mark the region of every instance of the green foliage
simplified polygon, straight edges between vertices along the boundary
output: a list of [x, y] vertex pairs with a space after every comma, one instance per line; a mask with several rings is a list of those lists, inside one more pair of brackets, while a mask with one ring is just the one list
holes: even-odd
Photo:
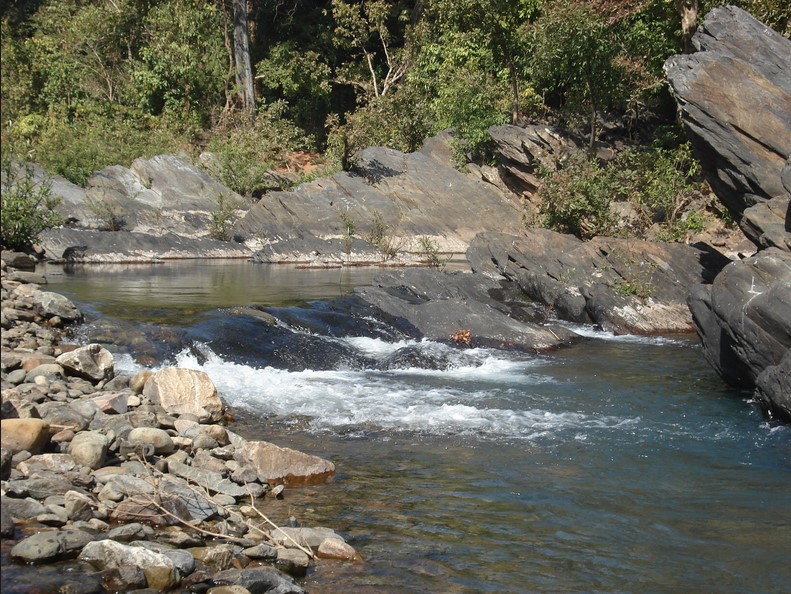
[[392, 259], [399, 253], [399, 246], [392, 234], [392, 229], [384, 220], [382, 215], [378, 210], [373, 213], [372, 227], [367, 239], [369, 242], [382, 252], [385, 261]]
[[326, 113], [330, 107], [331, 85], [331, 71], [318, 52], [310, 50], [300, 52], [292, 41], [273, 45], [267, 53], [267, 57], [259, 62], [256, 67], [257, 79], [268, 101], [284, 100], [288, 107], [284, 114], [302, 128], [320, 130], [315, 115]]
[[562, 2], [554, 0], [546, 3], [539, 18], [531, 30], [532, 57], [530, 68], [533, 82], [540, 92], [554, 96], [556, 101], [574, 110], [587, 110], [589, 114], [591, 147], [596, 140], [596, 111], [623, 104], [627, 95], [624, 86], [625, 72], [619, 60], [619, 46], [606, 20], [586, 4]]
[[313, 143], [311, 138], [307, 137], [303, 131], [283, 116], [287, 106], [282, 100], [260, 107], [254, 124], [243, 114], [231, 114], [222, 119], [216, 128], [216, 132], [208, 143], [207, 149], [216, 156], [216, 160], [206, 166], [210, 174], [215, 176], [232, 190], [244, 196], [260, 195], [265, 188], [268, 172], [279, 165], [288, 153], [309, 150]]
[[236, 210], [237, 206], [231, 198], [223, 193], [217, 197], [217, 204], [210, 214], [209, 233], [209, 238], [221, 241], [230, 241], [232, 238], [231, 230], [236, 218]]
[[344, 243], [344, 249], [346, 253], [350, 253], [352, 248], [353, 240], [357, 232], [356, 222], [351, 216], [348, 210], [339, 210], [339, 214], [343, 227], [343, 234], [342, 238]]
[[[51, 172], [62, 175], [74, 183], [84, 186], [94, 172], [107, 166], [119, 164], [127, 166], [135, 159], [174, 151], [177, 147], [177, 140], [166, 127], [159, 125], [153, 120], [125, 110], [92, 110], [88, 109], [71, 123], [55, 114], [40, 119], [32, 126], [27, 126], [31, 141], [36, 145], [34, 159]], [[30, 123], [32, 116], [18, 124]]]
[[444, 260], [439, 257], [439, 247], [436, 241], [435, 241], [428, 236], [421, 236], [419, 239], [419, 253], [421, 254], [426, 265], [432, 267], [444, 268], [448, 261], [447, 259]]
[[605, 170], [599, 167], [595, 160], [586, 157], [580, 153], [576, 153], [564, 163], [563, 168], [545, 178], [539, 190], [540, 212], [547, 227], [561, 232], [573, 234], [583, 239], [588, 239], [598, 235], [606, 235], [614, 228], [615, 220], [610, 208], [611, 199], [618, 193], [617, 184]]
[[8, 152], [4, 151], [0, 171], [2, 178], [0, 197], [1, 202], [0, 215], [0, 244], [12, 250], [23, 250], [29, 248], [36, 240], [40, 231], [62, 224], [62, 218], [54, 211], [60, 200], [52, 196], [50, 182], [37, 180], [33, 168], [28, 164], [15, 163]]
[[206, 123], [213, 110], [224, 100], [226, 78], [229, 74], [228, 61], [222, 34], [224, 25], [217, 5], [199, 0], [166, 0], [154, 5], [144, 20], [143, 33], [145, 44], [141, 47], [139, 58], [132, 63], [132, 77], [135, 82], [137, 105], [154, 114], [169, 112], [187, 121], [194, 117], [201, 123]]

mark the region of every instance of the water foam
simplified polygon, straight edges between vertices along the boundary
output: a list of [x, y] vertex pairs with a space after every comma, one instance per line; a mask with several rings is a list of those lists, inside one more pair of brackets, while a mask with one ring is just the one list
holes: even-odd
[[535, 386], [555, 380], [536, 371], [543, 364], [540, 359], [512, 359], [502, 353], [485, 349], [458, 350], [437, 343], [404, 341], [390, 344], [374, 339], [345, 339], [367, 353], [385, 357], [405, 346], [453, 351], [454, 358], [449, 369], [345, 370], [307, 370], [295, 372], [270, 367], [256, 368], [225, 360], [203, 344], [200, 358], [192, 351], [184, 351], [177, 358], [178, 366], [205, 371], [211, 377], [222, 397], [230, 406], [248, 410], [262, 416], [310, 418], [310, 429], [335, 431], [357, 427], [444, 435], [471, 434], [488, 438], [537, 439], [569, 430], [594, 430], [598, 428], [617, 428], [636, 421], [617, 417], [588, 415], [577, 412], [544, 410], [541, 405], [524, 408], [544, 399], [535, 397]]

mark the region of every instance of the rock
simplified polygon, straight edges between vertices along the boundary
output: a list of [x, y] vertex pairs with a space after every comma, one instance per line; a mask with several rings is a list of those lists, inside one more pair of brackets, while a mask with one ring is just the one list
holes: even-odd
[[23, 562], [34, 563], [48, 561], [61, 558], [70, 558], [76, 556], [78, 552], [88, 545], [93, 542], [93, 535], [79, 530], [63, 530], [61, 531], [52, 531], [38, 532], [19, 542], [10, 551], [10, 556]]
[[156, 454], [168, 454], [173, 452], [175, 448], [172, 440], [169, 434], [165, 431], [161, 429], [153, 427], [139, 427], [131, 430], [127, 437], [128, 444], [133, 447], [140, 445], [152, 445]]
[[219, 545], [190, 549], [190, 553], [197, 559], [209, 566], [216, 571], [221, 571], [230, 567], [233, 560], [237, 554], [237, 547], [229, 544], [221, 544]]
[[170, 462], [168, 465], [168, 471], [172, 474], [179, 476], [198, 485], [203, 488], [215, 493], [222, 493], [234, 497], [244, 497], [248, 495], [248, 491], [243, 486], [239, 485], [224, 477], [220, 473], [208, 470], [193, 467], [177, 462]]
[[[791, 193], [785, 196], [779, 196], [770, 200], [756, 204], [744, 210], [743, 217], [740, 224], [746, 235], [752, 239], [759, 248], [774, 247], [787, 251], [791, 251], [791, 214]], [[786, 166], [791, 169], [791, 164]]]
[[255, 469], [261, 482], [273, 484], [284, 483], [289, 486], [295, 485], [321, 484], [334, 477], [335, 467], [333, 463], [318, 457], [287, 448], [280, 447], [264, 441], [248, 441], [236, 449], [235, 457], [236, 461], [243, 465], [249, 465]]
[[[165, 495], [147, 497], [131, 497], [120, 502], [110, 513], [110, 520], [116, 522], [139, 522], [154, 526], [164, 526], [176, 524], [180, 520], [189, 521], [192, 517], [186, 503], [181, 499]], [[164, 514], [163, 509], [169, 513]]]
[[283, 571], [295, 577], [303, 577], [306, 573], [310, 563], [310, 557], [305, 553], [298, 549], [278, 549], [275, 565]]
[[215, 517], [218, 513], [218, 509], [215, 504], [193, 490], [186, 481], [178, 477], [170, 475], [165, 475], [160, 482], [159, 487], [161, 493], [165, 496], [173, 496], [178, 498], [186, 507], [190, 519], [203, 521]]
[[158, 403], [170, 414], [178, 415], [189, 413], [197, 415], [201, 421], [207, 421], [216, 422], [222, 418], [224, 407], [218, 395], [214, 385], [206, 373], [199, 371], [170, 367], [156, 372], [145, 383], [143, 395]]
[[[673, 94], [677, 101], [681, 120], [706, 177], [715, 193], [737, 221], [742, 221], [744, 209], [779, 196], [788, 196], [789, 189], [782, 184], [781, 173], [791, 152], [791, 63], [791, 41], [761, 23], [746, 12], [733, 6], [717, 7], [707, 14], [692, 40], [697, 53], [671, 57], [665, 64], [665, 71]], [[756, 245], [760, 245], [761, 239], [749, 224], [742, 228]]]
[[4, 504], [0, 508], [0, 537], [5, 538], [9, 538], [13, 537], [15, 529], [13, 518], [8, 508]]
[[446, 273], [436, 269], [407, 269], [381, 274], [375, 278], [376, 286], [358, 287], [353, 291], [356, 298], [379, 311], [379, 317], [385, 316], [402, 322], [401, 330], [413, 337], [449, 342], [460, 331], [469, 331], [468, 340], [458, 346], [477, 346], [499, 348], [509, 347], [535, 351], [543, 351], [555, 348], [576, 338], [576, 334], [558, 325], [545, 327], [516, 315], [506, 305], [491, 296], [503, 290], [499, 282], [482, 274]]
[[93, 518], [93, 508], [97, 505], [92, 498], [82, 493], [75, 491], [67, 491], [64, 495], [64, 506], [69, 519], [73, 521], [83, 521], [87, 522]]
[[46, 508], [38, 501], [30, 497], [23, 498], [15, 498], [3, 496], [0, 499], [3, 509], [7, 510], [13, 517], [20, 519], [32, 519], [39, 515], [46, 513]]
[[769, 412], [771, 416], [791, 420], [791, 350], [789, 348], [779, 364], [766, 367], [756, 378], [756, 397]]
[[77, 490], [72, 482], [80, 478], [80, 474], [72, 472], [62, 473], [64, 474], [43, 471], [23, 481], [9, 481], [8, 484], [11, 488], [21, 487], [25, 493], [37, 499], [42, 500], [51, 495], [62, 495], [72, 489]]
[[19, 252], [7, 250], [2, 250], [2, 261], [9, 267], [21, 270], [26, 270], [30, 271], [34, 270], [37, 262], [35, 258], [29, 254], [23, 252]]
[[107, 414], [122, 414], [127, 412], [128, 408], [128, 401], [129, 395], [125, 393], [110, 392], [106, 392], [92, 399], [99, 409], [101, 411]]
[[[430, 147], [425, 151], [406, 154], [388, 148], [369, 148], [360, 152], [353, 171], [338, 173], [329, 178], [303, 184], [291, 192], [268, 192], [250, 209], [237, 226], [238, 232], [246, 236], [266, 236], [272, 241], [260, 253], [261, 259], [269, 259], [268, 250], [277, 249], [280, 241], [298, 238], [317, 238], [324, 241], [343, 239], [344, 223], [338, 212], [341, 208], [355, 223], [360, 237], [367, 237], [373, 229], [377, 213], [383, 223], [393, 230], [393, 242], [399, 246], [397, 260], [406, 254], [405, 261], [420, 259], [420, 246], [416, 238], [430, 234], [441, 252], [463, 252], [475, 234], [489, 228], [515, 232], [521, 227], [521, 208], [517, 201], [505, 195], [487, 183], [475, 180], [454, 169], [450, 163], [437, 160]], [[322, 257], [329, 263], [336, 262], [344, 256], [344, 248], [331, 247], [332, 252], [316, 255], [314, 251], [325, 249], [306, 244], [307, 253], [294, 253], [294, 258], [302, 262], [313, 262]]]
[[562, 319], [577, 323], [596, 324], [617, 334], [656, 334], [693, 331], [695, 327], [687, 306], [687, 298], [691, 289], [701, 283], [710, 283], [729, 260], [708, 246], [658, 243], [629, 239], [600, 237], [584, 242], [572, 236], [541, 229], [529, 229], [520, 236], [491, 233], [482, 234], [474, 240], [468, 252], [468, 258], [474, 271], [490, 275], [501, 275], [517, 284], [530, 299], [547, 305], [544, 317], [551, 313]]
[[2, 437], [2, 446], [15, 454], [22, 451], [28, 451], [35, 454], [41, 452], [49, 441], [49, 424], [46, 420], [30, 418], [28, 419], [4, 419], [0, 421], [0, 433]]
[[63, 354], [55, 360], [72, 375], [96, 382], [110, 379], [114, 373], [114, 359], [111, 353], [100, 345], [94, 343]]
[[67, 454], [42, 454], [32, 456], [23, 462], [17, 464], [17, 469], [25, 475], [30, 476], [38, 472], [47, 471], [61, 473], [66, 473], [75, 469], [77, 465], [73, 457]]
[[291, 577], [272, 568], [260, 567], [240, 570], [236, 569], [220, 572], [214, 576], [214, 582], [218, 584], [229, 585], [233, 584], [248, 589], [251, 593], [282, 594], [302, 594], [306, 593]]
[[195, 570], [195, 558], [188, 551], [182, 550], [176, 550], [164, 544], [154, 541], [140, 540], [130, 543], [131, 546], [140, 547], [165, 555], [173, 561], [174, 565], [180, 576], [189, 575]]
[[140, 567], [128, 565], [119, 567], [115, 567], [105, 570], [102, 583], [105, 590], [109, 592], [126, 592], [146, 588], [147, 582], [145, 574]]
[[553, 171], [572, 153], [578, 150], [578, 145], [568, 134], [555, 127], [538, 125], [524, 126], [500, 125], [490, 127], [488, 131], [494, 142], [499, 158], [499, 167], [501, 171], [501, 177], [505, 178], [506, 184], [519, 193], [533, 194], [541, 183], [539, 176], [541, 169]]
[[244, 549], [243, 553], [248, 557], [252, 559], [258, 559], [273, 560], [277, 558], [277, 548], [271, 545], [262, 543], [249, 548]]
[[55, 380], [64, 378], [64, 370], [62, 366], [54, 363], [45, 363], [35, 367], [27, 373], [24, 381], [30, 383], [39, 383], [38, 378], [43, 378], [47, 383]]
[[119, 568], [129, 565], [139, 567], [144, 571], [148, 587], [160, 590], [167, 590], [177, 584], [178, 576], [173, 561], [166, 556], [143, 548], [129, 546], [110, 540], [90, 542], [79, 555], [80, 559], [91, 563], [100, 569], [111, 568]]
[[57, 317], [66, 322], [76, 322], [82, 320], [82, 314], [76, 306], [67, 298], [59, 294], [51, 292], [40, 292], [35, 297], [34, 304], [40, 314], [46, 318], [52, 318]]
[[343, 540], [336, 532], [329, 528], [319, 527], [300, 527], [296, 528], [286, 527], [281, 527], [270, 531], [269, 535], [276, 544], [288, 548], [305, 547], [316, 548], [327, 539], [336, 539]]
[[106, 435], [97, 431], [84, 431], [76, 434], [70, 443], [68, 449], [69, 453], [76, 462], [91, 469], [95, 469], [104, 465], [109, 447], [109, 441]]
[[4, 480], [8, 478], [11, 468], [11, 463], [13, 454], [11, 450], [5, 447], [0, 447], [0, 479]]
[[242, 586], [234, 585], [229, 586], [222, 586], [211, 588], [207, 592], [207, 594], [251, 594], [249, 590]]
[[[763, 375], [758, 397], [767, 402], [769, 408], [780, 416], [788, 419], [786, 379], [782, 371], [791, 346], [791, 253], [769, 247], [750, 258], [729, 264], [717, 277], [709, 290], [701, 287], [691, 295], [689, 304], [709, 362], [728, 383], [741, 388], [756, 389], [758, 378]], [[773, 400], [775, 394], [786, 394], [778, 401]]]
[[133, 377], [130, 382], [130, 387], [135, 395], [142, 394], [145, 384], [153, 374], [152, 370], [144, 369], [137, 372]]
[[132, 522], [112, 529], [107, 533], [106, 537], [117, 542], [127, 543], [146, 539], [148, 535], [145, 525], [136, 522]]
[[117, 474], [110, 477], [99, 492], [98, 497], [99, 501], [121, 501], [126, 498], [141, 494], [149, 494], [153, 495], [155, 491], [154, 486], [148, 481], [142, 478], [121, 474]]
[[319, 558], [352, 561], [356, 559], [356, 550], [340, 538], [327, 538], [321, 542], [317, 550], [317, 555]]

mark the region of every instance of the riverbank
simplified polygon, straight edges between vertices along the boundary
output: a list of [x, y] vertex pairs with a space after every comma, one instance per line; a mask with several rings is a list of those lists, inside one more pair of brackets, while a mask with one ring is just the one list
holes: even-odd
[[[2, 269], [2, 549], [17, 563], [44, 565], [70, 563], [68, 571], [81, 577], [69, 581], [69, 591], [85, 592], [183, 589], [220, 594], [223, 586], [238, 586], [233, 592], [304, 592], [296, 580], [317, 563], [352, 562], [359, 556], [333, 529], [318, 527], [277, 526], [268, 515], [292, 486], [323, 483], [334, 475], [334, 464], [315, 456], [262, 441], [248, 440], [231, 430], [231, 420], [210, 379], [203, 372], [172, 368], [141, 372], [133, 376], [116, 373], [112, 355], [98, 344], [69, 344], [68, 328], [82, 319], [82, 314], [67, 298], [45, 290], [46, 278], [26, 269], [34, 263], [20, 255], [4, 254]], [[26, 591], [17, 581], [31, 579], [31, 589], [61, 588], [62, 571], [19, 572], [10, 565], [3, 570], [3, 590]]]

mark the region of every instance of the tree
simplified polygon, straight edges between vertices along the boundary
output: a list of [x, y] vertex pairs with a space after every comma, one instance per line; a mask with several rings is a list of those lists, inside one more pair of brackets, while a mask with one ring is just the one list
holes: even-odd
[[255, 100], [249, 42], [249, 33], [247, 15], [247, 5], [246, 0], [233, 0], [234, 28], [233, 42], [235, 65], [235, 76], [238, 92], [239, 101], [243, 110], [250, 113], [252, 118], [255, 113]]
[[605, 19], [586, 4], [553, 1], [548, 4], [545, 10], [532, 28], [532, 50], [531, 71], [533, 80], [541, 92], [558, 96], [563, 103], [575, 108], [587, 108], [589, 115], [590, 133], [589, 146], [593, 149], [597, 133], [597, 110], [613, 106], [625, 97], [624, 81], [625, 73], [619, 62], [619, 48]]

